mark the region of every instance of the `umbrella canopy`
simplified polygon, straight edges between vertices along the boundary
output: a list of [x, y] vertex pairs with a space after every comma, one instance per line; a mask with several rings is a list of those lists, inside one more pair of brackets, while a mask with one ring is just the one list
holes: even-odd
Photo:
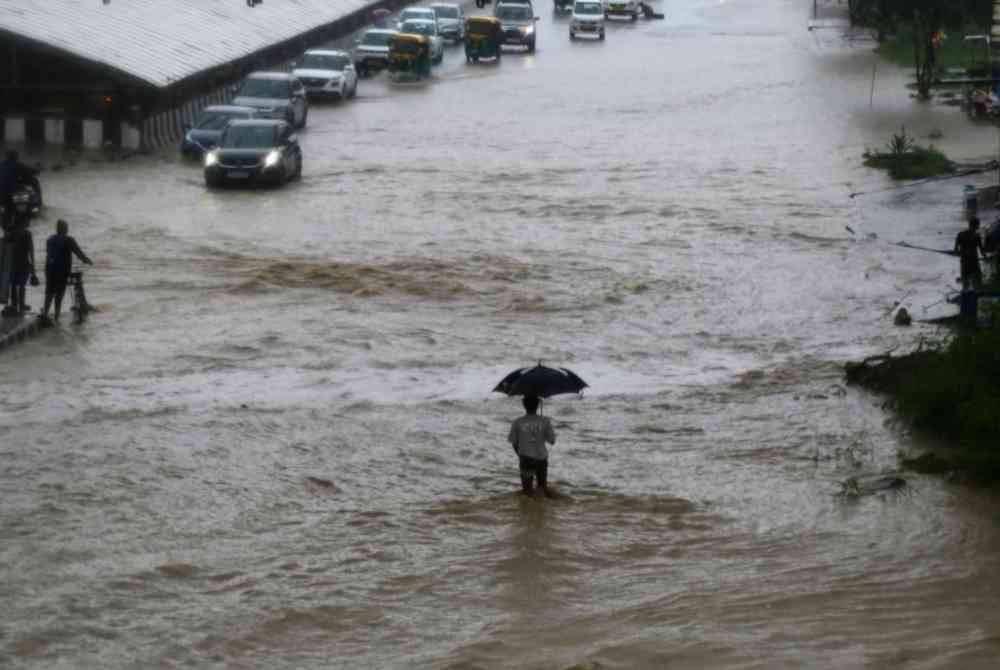
[[589, 385], [577, 375], [566, 368], [551, 368], [539, 364], [533, 367], [520, 368], [509, 374], [492, 390], [512, 396], [524, 395], [545, 398], [555, 395], [569, 393], [579, 393]]

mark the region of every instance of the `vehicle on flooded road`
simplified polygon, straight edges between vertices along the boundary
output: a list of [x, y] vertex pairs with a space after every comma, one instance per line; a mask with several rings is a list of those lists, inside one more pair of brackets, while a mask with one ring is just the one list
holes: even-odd
[[394, 37], [390, 44], [388, 70], [393, 81], [401, 82], [406, 81], [417, 81], [430, 76], [431, 70], [430, 39], [422, 35], [407, 33], [400, 33]]
[[357, 73], [362, 77], [370, 76], [386, 68], [388, 61], [389, 45], [394, 36], [399, 35], [398, 31], [389, 29], [369, 29], [356, 40], [353, 58]]
[[354, 97], [357, 89], [357, 75], [353, 62], [349, 53], [339, 50], [312, 49], [305, 52], [301, 58], [293, 64], [292, 74], [300, 80], [305, 88], [307, 96], [318, 98], [344, 99]]
[[637, 20], [640, 12], [639, 0], [610, 0], [607, 5], [605, 12], [605, 17], [616, 16], [627, 16], [633, 21]]
[[600, 40], [605, 40], [605, 19], [602, 0], [576, 0], [573, 6], [573, 12], [569, 29], [569, 38], [573, 41], [578, 35], [585, 34], [595, 36]]
[[430, 7], [423, 6], [419, 7], [407, 7], [400, 12], [397, 22], [397, 29], [400, 29], [404, 22], [413, 19], [422, 19], [426, 20], [437, 21], [437, 17], [436, 12]]
[[504, 44], [518, 45], [525, 46], [529, 53], [534, 53], [536, 45], [535, 23], [539, 18], [534, 16], [532, 7], [529, 3], [515, 2], [502, 2], [496, 6], [495, 17], [501, 21], [503, 28]]
[[492, 58], [499, 62], [502, 54], [503, 34], [502, 23], [494, 17], [474, 16], [466, 20], [465, 35], [465, 51], [467, 62], [478, 62], [482, 58]]
[[423, 19], [409, 19], [400, 26], [399, 34], [420, 35], [427, 38], [430, 52], [430, 56], [432, 63], [437, 64], [442, 62], [444, 53], [443, 40], [439, 34], [437, 28], [437, 22]]
[[180, 147], [181, 154], [185, 156], [199, 158], [206, 152], [218, 146], [222, 133], [231, 121], [239, 119], [249, 119], [255, 117], [255, 109], [251, 107], [228, 105], [213, 105], [205, 108], [199, 113], [193, 124], [187, 125]]
[[437, 18], [439, 34], [445, 39], [449, 40], [456, 44], [462, 43], [465, 37], [465, 15], [461, 6], [457, 4], [445, 3], [435, 3], [430, 6]]
[[302, 153], [293, 126], [285, 121], [263, 119], [233, 120], [224, 131], [218, 147], [205, 154], [204, 169], [205, 182], [208, 187], [218, 187], [228, 184], [260, 185], [265, 184], [277, 185], [300, 177], [302, 172]]
[[254, 72], [247, 76], [236, 92], [232, 104], [255, 108], [258, 117], [283, 120], [297, 128], [305, 127], [308, 115], [308, 103], [305, 90], [300, 80], [289, 73], [277, 72]]

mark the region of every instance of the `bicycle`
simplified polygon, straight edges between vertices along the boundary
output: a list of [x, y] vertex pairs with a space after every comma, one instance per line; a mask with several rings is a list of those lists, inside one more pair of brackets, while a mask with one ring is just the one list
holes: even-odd
[[94, 310], [87, 300], [84, 289], [83, 274], [80, 270], [76, 272], [71, 272], [69, 276], [68, 284], [72, 292], [71, 294], [72, 302], [71, 310], [74, 315], [74, 323], [82, 323], [88, 313]]

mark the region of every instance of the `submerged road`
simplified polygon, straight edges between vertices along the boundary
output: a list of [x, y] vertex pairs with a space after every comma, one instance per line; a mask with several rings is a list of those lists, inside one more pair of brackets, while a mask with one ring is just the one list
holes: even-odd
[[[64, 324], [0, 359], [0, 666], [12, 668], [993, 668], [1000, 651], [997, 502], [992, 496], [916, 475], [902, 491], [849, 499], [837, 495], [845, 478], [893, 469], [898, 451], [919, 446], [868, 396], [843, 387], [842, 362], [913, 341], [917, 331], [894, 329], [886, 310], [905, 295], [915, 315], [955, 285], [953, 261], [885, 244], [898, 239], [934, 246], [960, 229], [960, 183], [849, 200], [847, 193], [887, 184], [859, 163], [865, 146], [881, 146], [899, 125], [966, 161], [989, 156], [994, 137], [949, 108], [916, 106], [907, 96], [904, 73], [881, 71], [871, 106], [871, 50], [845, 44], [832, 31], [807, 32], [808, 2], [682, 0], [663, 5], [666, 21], [609, 24], [606, 42], [569, 42], [567, 20], [540, 2], [537, 54], [507, 53], [500, 65], [467, 66], [459, 49], [449, 48], [432, 81], [413, 87], [363, 79], [356, 101], [313, 107], [303, 133], [304, 180], [273, 191], [206, 191], [199, 168], [168, 153], [46, 174], [47, 219], [36, 224], [37, 239], [61, 216], [97, 265], [88, 271], [88, 294], [100, 310], [80, 329]], [[583, 398], [555, 398], [545, 404], [559, 434], [549, 469], [562, 498], [543, 502], [519, 497], [514, 457], [504, 439], [520, 404], [489, 392], [508, 370], [540, 360], [573, 368], [592, 385]]]

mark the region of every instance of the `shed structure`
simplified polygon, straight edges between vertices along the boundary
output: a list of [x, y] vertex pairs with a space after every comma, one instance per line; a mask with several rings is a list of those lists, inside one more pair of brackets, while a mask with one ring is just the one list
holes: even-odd
[[365, 24], [372, 8], [402, 4], [399, 0], [97, 0], [0, 0], [0, 115], [4, 142], [39, 141], [99, 146], [108, 142], [133, 149], [154, 147], [179, 135], [182, 123], [206, 104], [225, 101], [227, 87], [253, 69], [270, 68], [288, 61], [309, 47], [343, 35]]

